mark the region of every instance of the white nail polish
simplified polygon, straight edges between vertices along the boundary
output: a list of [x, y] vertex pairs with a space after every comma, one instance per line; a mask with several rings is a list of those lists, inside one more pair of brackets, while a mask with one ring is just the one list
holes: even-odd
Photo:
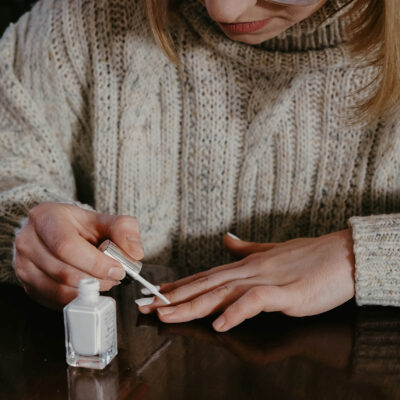
[[140, 306], [144, 306], [152, 304], [154, 301], [155, 297], [147, 297], [145, 298], [140, 298], [135, 300], [135, 303]]
[[[151, 295], [152, 293], [149, 289], [144, 287], [145, 288], [141, 288], [141, 293], [144, 295]], [[155, 285], [155, 288], [159, 291], [160, 291], [160, 287], [159, 285]]]
[[113, 298], [99, 295], [99, 280], [92, 278], [89, 278], [80, 280], [78, 297], [64, 307], [64, 319], [66, 340], [67, 362], [70, 366], [99, 369], [103, 369], [117, 355], [117, 335], [116, 312], [116, 304]]
[[236, 240], [240, 240], [240, 238], [233, 234], [229, 232], [228, 231], [227, 235]]

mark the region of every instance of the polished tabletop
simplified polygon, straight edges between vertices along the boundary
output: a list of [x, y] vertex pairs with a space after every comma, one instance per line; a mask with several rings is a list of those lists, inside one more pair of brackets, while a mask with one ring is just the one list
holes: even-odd
[[[358, 308], [351, 302], [323, 315], [306, 318], [290, 318], [277, 313], [263, 314], [226, 333], [215, 333], [211, 326], [212, 318], [181, 324], [168, 325], [162, 323], [154, 316], [139, 315], [133, 299], [140, 297], [138, 285], [134, 282], [127, 282], [109, 292], [117, 301], [118, 319], [118, 356], [102, 371], [68, 367], [65, 361], [63, 314], [43, 308], [28, 298], [20, 287], [0, 284], [0, 399], [71, 399], [99, 400], [134, 399], [312, 399], [400, 399], [400, 308]], [[173, 279], [173, 272], [168, 268], [156, 266], [145, 266], [143, 275], [155, 283]]]

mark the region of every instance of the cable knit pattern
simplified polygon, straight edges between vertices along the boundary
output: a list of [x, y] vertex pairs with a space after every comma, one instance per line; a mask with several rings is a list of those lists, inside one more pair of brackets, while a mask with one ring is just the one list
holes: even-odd
[[222, 245], [222, 235], [229, 230], [249, 241], [283, 241], [297, 237], [318, 236], [352, 226], [355, 243], [357, 301], [361, 304], [400, 304], [400, 264], [396, 262], [400, 244], [399, 190], [400, 178], [398, 158], [400, 142], [399, 127], [396, 121], [380, 121], [372, 126], [362, 123], [350, 127], [345, 121], [364, 87], [375, 73], [372, 68], [358, 68], [348, 55], [344, 30], [347, 22], [343, 11], [335, 12], [345, 0], [332, 0], [310, 18], [294, 26], [276, 38], [256, 46], [231, 41], [220, 30], [197, 0], [185, 0], [177, 11], [172, 32], [182, 64], [178, 66], [171, 64], [156, 45], [146, 21], [143, 0], [42, 0], [16, 24], [9, 28], [0, 43], [0, 253], [0, 280], [14, 280], [11, 264], [14, 229], [32, 206], [43, 201], [69, 202], [106, 213], [134, 215], [139, 221], [147, 262], [172, 264], [185, 274], [230, 261]]

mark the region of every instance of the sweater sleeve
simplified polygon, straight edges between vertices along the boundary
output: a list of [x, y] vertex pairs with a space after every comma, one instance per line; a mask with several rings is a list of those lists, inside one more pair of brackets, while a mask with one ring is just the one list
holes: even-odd
[[29, 13], [23, 16], [17, 24], [9, 27], [0, 42], [0, 281], [17, 282], [12, 266], [14, 236], [22, 221], [32, 207], [43, 202], [61, 202], [77, 204], [75, 183], [71, 159], [71, 147], [73, 133], [71, 105], [68, 101], [62, 75], [51, 47], [54, 42], [51, 36], [51, 1], [43, 0]]
[[383, 305], [400, 306], [400, 214], [388, 214], [386, 215], [375, 215], [359, 217], [353, 217], [349, 219], [349, 225], [352, 229], [352, 232], [354, 244], [353, 248], [355, 257], [355, 270], [356, 300], [358, 305]]

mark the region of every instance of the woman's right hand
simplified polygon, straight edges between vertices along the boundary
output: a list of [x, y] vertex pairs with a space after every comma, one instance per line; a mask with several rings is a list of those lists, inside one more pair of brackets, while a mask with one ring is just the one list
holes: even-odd
[[109, 238], [136, 260], [143, 258], [144, 254], [140, 241], [139, 227], [136, 219], [129, 216], [117, 216], [102, 214], [91, 211], [85, 210], [77, 206], [59, 203], [41, 203], [30, 211], [26, 222], [15, 238], [15, 245], [14, 268], [17, 276], [24, 286], [26, 293], [41, 304], [51, 308], [59, 309], [77, 296], [79, 281], [84, 278], [95, 277], [100, 280], [100, 290], [108, 290], [117, 284], [126, 274], [118, 262], [101, 252], [97, 247], [102, 241]]

